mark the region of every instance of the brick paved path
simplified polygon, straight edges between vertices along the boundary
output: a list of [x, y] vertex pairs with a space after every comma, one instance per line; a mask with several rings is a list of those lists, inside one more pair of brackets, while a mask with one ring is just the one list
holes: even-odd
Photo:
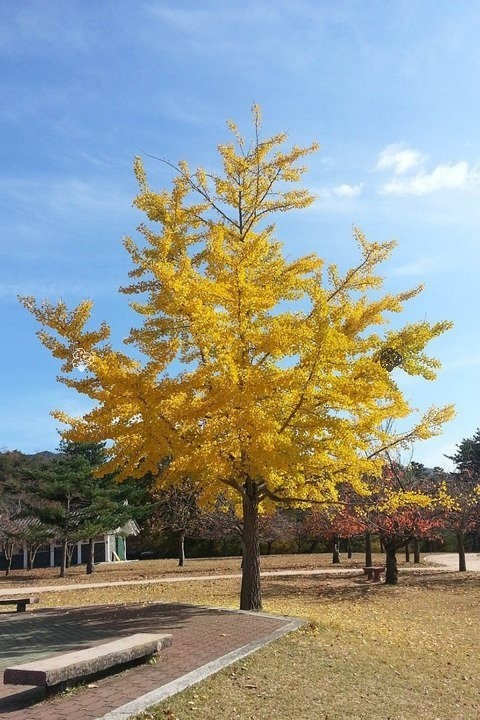
[[288, 619], [194, 606], [155, 603], [143, 605], [117, 606], [98, 606], [78, 609], [44, 610], [19, 614], [13, 612], [0, 614], [0, 672], [5, 667], [48, 655], [68, 651], [137, 632], [167, 632], [173, 635], [172, 646], [161, 651], [156, 665], [141, 665], [114, 676], [95, 681], [96, 688], [84, 688], [74, 694], [45, 699], [43, 690], [0, 684], [0, 717], [10, 720], [96, 720], [109, 712], [230, 652], [270, 634], [288, 624]]

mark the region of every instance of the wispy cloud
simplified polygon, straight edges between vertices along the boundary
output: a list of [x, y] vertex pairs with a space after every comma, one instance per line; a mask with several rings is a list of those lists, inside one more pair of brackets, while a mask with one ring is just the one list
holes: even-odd
[[433, 259], [424, 257], [421, 257], [416, 260], [398, 267], [393, 271], [393, 275], [400, 276], [422, 275], [435, 267], [435, 263]]
[[[16, 300], [18, 296], [27, 296], [31, 295], [42, 298], [47, 297], [53, 300], [58, 299], [84, 297], [89, 294], [81, 283], [67, 280], [63, 281], [53, 280], [49, 282], [41, 281], [37, 279], [31, 278], [21, 280], [16, 282], [6, 281], [0, 283], [0, 301], [7, 300]], [[91, 287], [87, 288], [91, 293]]]
[[69, 302], [77, 302], [84, 299], [97, 299], [101, 297], [115, 297], [122, 279], [106, 272], [104, 279], [89, 279], [88, 284], [83, 281], [71, 277], [64, 280], [53, 278], [50, 282], [32, 276], [24, 277], [14, 280], [7, 280], [0, 282], [0, 303], [18, 302], [18, 296], [32, 296], [42, 299], [47, 298], [52, 302], [63, 300]]
[[409, 148], [402, 144], [390, 144], [383, 149], [378, 155], [377, 162], [374, 168], [376, 170], [393, 170], [396, 175], [400, 175], [424, 163], [427, 157], [415, 149]]
[[9, 7], [5, 5], [2, 9], [2, 24], [0, 28], [0, 53], [18, 54], [19, 52], [31, 54], [38, 52], [43, 52], [46, 45], [56, 49], [60, 48], [66, 51], [84, 51], [88, 49], [87, 33], [88, 25], [83, 20], [81, 13], [76, 12], [75, 8], [64, 4], [57, 6], [39, 3], [37, 8], [34, 3], [24, 7], [20, 4], [12, 3]]
[[129, 207], [133, 199], [125, 190], [100, 180], [70, 177], [39, 179], [0, 177], [0, 191], [4, 198], [8, 197], [12, 201], [31, 206], [32, 200], [42, 205], [44, 210], [46, 206], [58, 211], [68, 212], [75, 208], [80, 208], [90, 211], [108, 211], [117, 212]]
[[455, 370], [463, 368], [474, 367], [480, 366], [480, 356], [478, 355], [473, 356], [463, 355], [463, 356], [448, 360], [442, 362], [442, 368], [446, 370]]
[[200, 29], [213, 31], [219, 24], [232, 26], [240, 23], [255, 24], [261, 21], [274, 20], [282, 17], [282, 13], [273, 6], [250, 2], [239, 5], [231, 4], [225, 6], [220, 14], [217, 7], [199, 4], [193, 7], [182, 7], [180, 3], [169, 6], [159, 3], [151, 3], [144, 6], [147, 13], [180, 32], [198, 34]]

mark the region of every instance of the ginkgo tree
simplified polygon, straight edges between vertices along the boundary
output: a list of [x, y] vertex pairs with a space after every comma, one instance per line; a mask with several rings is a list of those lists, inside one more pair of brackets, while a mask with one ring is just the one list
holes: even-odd
[[[123, 478], [154, 473], [161, 488], [190, 478], [202, 488], [202, 503], [213, 503], [220, 493], [243, 512], [243, 569], [240, 608], [261, 609], [258, 524], [259, 506], [271, 509], [274, 503], [332, 503], [338, 500], [338, 487], [348, 482], [358, 493], [369, 494], [367, 477], [379, 474], [383, 449], [435, 434], [452, 413], [451, 407], [430, 409], [403, 433], [384, 430], [385, 419], [406, 417], [413, 411], [381, 359], [385, 349], [401, 354], [403, 371], [432, 380], [440, 363], [423, 352], [428, 342], [449, 328], [450, 322], [421, 322], [384, 330], [390, 313], [399, 313], [406, 301], [416, 296], [422, 287], [395, 294], [381, 291], [383, 281], [376, 268], [391, 255], [395, 242], [369, 242], [358, 229], [353, 230], [360, 252], [358, 263], [344, 273], [313, 253], [287, 260], [273, 224], [274, 214], [308, 207], [315, 200], [311, 192], [295, 187], [305, 170], [301, 160], [318, 150], [318, 146], [284, 148], [288, 137], [283, 133], [262, 140], [260, 110], [253, 106], [253, 141], [246, 142], [233, 122], [228, 123], [233, 140], [218, 147], [223, 170], [211, 173], [203, 169], [192, 170], [185, 161], [170, 166], [174, 175], [171, 190], [151, 190], [142, 160], [134, 161], [140, 191], [134, 202], [150, 222], [139, 227], [140, 241], [127, 238], [123, 241], [132, 261], [131, 283], [123, 289], [140, 321], [125, 341], [134, 348], [130, 354], [108, 344], [109, 326], [103, 322], [97, 331], [87, 328], [93, 304], [86, 300], [70, 311], [63, 301], [53, 304], [26, 296], [21, 300], [43, 326], [38, 337], [63, 363], [60, 381], [93, 399], [93, 410], [75, 419], [58, 410], [53, 416], [70, 426], [63, 433], [68, 440], [84, 442], [109, 441], [110, 459], [102, 469]], [[89, 369], [85, 378], [74, 373], [80, 362]], [[172, 460], [158, 473], [160, 459], [167, 457]]]

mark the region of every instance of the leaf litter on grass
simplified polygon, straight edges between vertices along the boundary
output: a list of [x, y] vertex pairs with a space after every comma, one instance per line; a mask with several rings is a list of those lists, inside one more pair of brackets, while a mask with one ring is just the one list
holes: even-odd
[[[306, 618], [309, 625], [246, 659], [234, 677], [225, 670], [199, 686], [174, 697], [142, 718], [180, 720], [194, 716], [202, 720], [267, 719], [309, 720], [319, 718], [334, 720], [419, 720], [477, 720], [480, 715], [480, 676], [476, 660], [480, 654], [480, 641], [476, 631], [480, 618], [480, 578], [474, 573], [463, 574], [439, 572], [435, 574], [402, 575], [397, 587], [368, 583], [362, 579], [328, 579], [311, 576], [272, 578], [263, 580], [264, 609], [273, 613]], [[87, 589], [42, 594], [41, 607], [127, 603], [178, 602], [238, 608], [239, 579], [219, 580], [213, 576], [211, 580], [164, 585], [145, 585]]]
[[[325, 581], [295, 578], [284, 583], [284, 595], [279, 592], [278, 581], [264, 583], [265, 611], [304, 617], [310, 622], [301, 629], [246, 659], [241, 667], [228, 668], [198, 686], [170, 699], [167, 706], [178, 720], [192, 717], [192, 701], [195, 708], [195, 717], [202, 720], [271, 719], [311, 720], [316, 717], [334, 720], [418, 720], [477, 720], [480, 715], [480, 672], [475, 661], [480, 653], [480, 640], [475, 630], [480, 618], [480, 584], [476, 576], [458, 576], [445, 573], [433, 578], [401, 578], [402, 585], [393, 588], [383, 585], [370, 586], [368, 593], [350, 580]], [[234, 585], [223, 582], [222, 589], [226, 605], [236, 599]], [[154, 713], [155, 720], [165, 717], [162, 704]], [[215, 598], [220, 605], [220, 591]]]

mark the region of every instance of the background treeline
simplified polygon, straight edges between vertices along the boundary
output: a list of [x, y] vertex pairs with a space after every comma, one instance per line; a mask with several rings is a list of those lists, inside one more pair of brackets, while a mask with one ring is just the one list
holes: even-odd
[[[87, 573], [94, 572], [94, 538], [100, 534], [111, 531], [133, 519], [138, 523], [141, 532], [128, 540], [128, 558], [175, 557], [182, 566], [186, 557], [242, 555], [242, 521], [226, 498], [219, 496], [215, 508], [201, 508], [199, 488], [189, 478], [179, 485], [159, 492], [153, 476], [118, 483], [112, 475], [100, 476], [94, 472], [106, 459], [105, 446], [93, 443], [79, 444], [62, 442], [58, 453], [23, 454], [18, 451], [0, 452], [0, 550], [4, 569], [8, 574], [13, 554], [26, 544], [29, 569], [33, 566], [36, 552], [41, 545], [54, 540], [62, 546], [60, 574], [65, 575], [72, 550], [78, 541], [89, 542], [90, 551], [86, 565]], [[370, 565], [372, 551], [386, 552], [387, 581], [396, 582], [396, 553], [403, 548], [407, 560], [419, 561], [420, 552], [459, 551], [459, 570], [465, 570], [465, 550], [480, 550], [480, 429], [473, 437], [462, 441], [453, 458], [457, 471], [449, 473], [440, 468], [429, 469], [414, 461], [406, 467], [388, 458], [382, 476], [374, 484], [374, 494], [362, 498], [346, 488], [337, 505], [272, 508], [261, 515], [259, 531], [262, 554], [332, 552], [332, 563], [341, 562], [341, 553], [365, 552], [365, 562]], [[159, 474], [165, 464], [159, 463]]]

